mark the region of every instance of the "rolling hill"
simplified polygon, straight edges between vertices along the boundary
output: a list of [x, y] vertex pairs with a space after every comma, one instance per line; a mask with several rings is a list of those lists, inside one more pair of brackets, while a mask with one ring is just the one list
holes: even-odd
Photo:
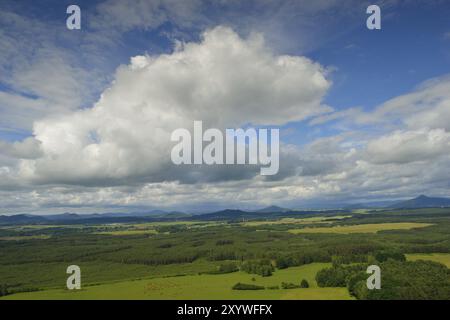
[[450, 207], [450, 199], [446, 198], [428, 197], [424, 195], [421, 195], [417, 197], [409, 200], [399, 202], [388, 206], [388, 208], [401, 209], [426, 208], [437, 207]]

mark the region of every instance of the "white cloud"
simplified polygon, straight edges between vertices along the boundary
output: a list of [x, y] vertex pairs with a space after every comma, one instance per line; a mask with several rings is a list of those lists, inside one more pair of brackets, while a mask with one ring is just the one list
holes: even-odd
[[[231, 203], [244, 207], [254, 207], [262, 204], [285, 203], [294, 206], [298, 201], [317, 198], [332, 200], [407, 196], [425, 192], [445, 196], [448, 192], [450, 172], [448, 117], [449, 95], [447, 78], [427, 82], [416, 90], [388, 101], [369, 114], [357, 109], [344, 110], [335, 117], [320, 102], [330, 84], [322, 67], [305, 58], [280, 56], [271, 53], [256, 35], [244, 40], [227, 28], [218, 28], [206, 33], [202, 42], [180, 45], [174, 53], [157, 56], [139, 56], [132, 58], [130, 64], [119, 68], [114, 82], [93, 108], [35, 122], [34, 129], [40, 152], [37, 159], [21, 159], [18, 170], [5, 159], [0, 162], [6, 164], [0, 171], [2, 189], [23, 191], [4, 191], [2, 204], [8, 210], [17, 211], [16, 202], [33, 209], [74, 206], [79, 210], [95, 211], [99, 207], [138, 205], [183, 209], [225, 206]], [[319, 112], [325, 112], [323, 118], [320, 114], [314, 119], [346, 121], [350, 132], [318, 139], [303, 147], [285, 144], [281, 146], [280, 172], [277, 179], [262, 179], [252, 167], [226, 167], [188, 168], [171, 166], [169, 134], [174, 128], [191, 126], [193, 120], [203, 119], [209, 126], [239, 126], [246, 123], [263, 124], [278, 124], [310, 117]], [[69, 184], [73, 185], [56, 187], [47, 184]], [[30, 181], [44, 185], [29, 185]]]
[[398, 121], [407, 122], [412, 118], [417, 117], [417, 113], [432, 113], [436, 116], [441, 116], [441, 112], [444, 117], [448, 117], [448, 111], [450, 99], [450, 77], [447, 76], [429, 80], [420, 85], [417, 89], [410, 93], [396, 97], [386, 102], [379, 106], [372, 112], [361, 114], [357, 114], [354, 119], [357, 123], [364, 124], [371, 124], [385, 122], [385, 123]]
[[[134, 57], [129, 65], [118, 68], [113, 85], [104, 92], [93, 108], [39, 121], [34, 124], [34, 135], [40, 142], [44, 156], [35, 160], [22, 160], [20, 167], [22, 177], [42, 183], [118, 184], [131, 180], [151, 181], [180, 180], [191, 181], [195, 175], [188, 167], [175, 169], [170, 161], [170, 135], [173, 130], [180, 127], [190, 128], [195, 120], [202, 120], [205, 126], [222, 128], [240, 126], [250, 123], [254, 125], [279, 125], [291, 121], [298, 121], [331, 110], [320, 102], [330, 85], [323, 67], [304, 57], [275, 55], [265, 46], [261, 36], [254, 35], [244, 40], [229, 28], [218, 27], [204, 33], [201, 43], [187, 43], [180, 46], [173, 53], [156, 56]], [[254, 175], [253, 169], [249, 170], [235, 169], [237, 179]], [[204, 174], [224, 176], [228, 174], [221, 169], [205, 169]]]
[[408, 127], [413, 129], [422, 128], [428, 128], [432, 129], [441, 128], [445, 129], [446, 131], [450, 131], [450, 93], [449, 98], [432, 104], [420, 111], [412, 114], [406, 117], [405, 122]]
[[450, 133], [442, 129], [434, 129], [432, 130], [408, 131], [397, 131], [391, 134], [381, 137], [369, 142], [367, 149], [367, 160], [373, 163], [407, 163], [417, 161], [432, 160], [442, 155], [446, 155], [450, 153]]
[[40, 147], [40, 142], [32, 137], [30, 137], [20, 142], [8, 143], [0, 140], [0, 150], [2, 154], [11, 157], [23, 159], [34, 159], [39, 157], [42, 155]]
[[415, 129], [424, 127], [435, 128], [449, 128], [450, 118], [450, 76], [448, 75], [426, 81], [410, 92], [393, 98], [376, 107], [372, 110], [365, 112], [360, 107], [356, 108], [349, 108], [316, 117], [309, 123], [312, 125], [320, 125], [334, 120], [338, 120], [348, 125], [354, 126], [364, 126], [393, 125], [398, 126], [399, 124], [408, 126]]
[[[403, 197], [425, 192], [436, 195], [448, 196], [450, 176], [449, 136], [450, 126], [450, 78], [444, 77], [428, 81], [411, 92], [394, 98], [367, 112], [360, 108], [351, 108], [334, 112], [320, 102], [330, 86], [326, 69], [304, 57], [281, 55], [277, 52], [305, 52], [327, 41], [339, 26], [341, 34], [361, 21], [355, 12], [363, 12], [360, 1], [281, 1], [264, 0], [245, 3], [250, 7], [256, 4], [260, 10], [236, 18], [236, 5], [243, 5], [233, 0], [214, 2], [205, 14], [201, 0], [183, 1], [144, 0], [136, 2], [111, 0], [102, 2], [95, 15], [88, 12], [86, 21], [91, 32], [75, 36], [52, 24], [0, 10], [0, 37], [0, 74], [10, 90], [0, 93], [0, 129], [34, 128], [35, 137], [16, 143], [0, 142], [0, 204], [4, 211], [49, 211], [73, 207], [78, 211], [94, 211], [101, 207], [139, 205], [182, 209], [206, 206], [256, 206], [275, 203], [292, 205], [305, 199], [343, 199], [381, 197]], [[239, 126], [247, 124], [281, 124], [312, 118], [310, 124], [319, 126], [331, 121], [345, 126], [332, 128], [349, 133], [319, 139], [305, 146], [281, 144], [281, 168], [276, 178], [261, 178], [258, 170], [250, 167], [176, 167], [170, 164], [170, 133], [174, 128], [191, 126], [193, 120], [203, 120], [206, 126]], [[103, 74], [86, 63], [90, 61], [96, 66], [112, 60], [105, 48], [116, 48], [125, 33], [136, 29], [153, 30], [168, 22], [171, 26], [170, 39], [191, 39], [196, 37], [196, 31], [216, 25], [218, 21], [233, 26], [237, 34], [226, 28], [211, 29], [200, 42], [178, 43], [175, 51], [167, 54], [133, 57], [129, 65], [120, 67], [111, 86], [91, 109], [79, 110], [87, 105], [103, 82]], [[245, 36], [253, 30], [264, 32], [268, 46], [257, 35]], [[73, 53], [66, 45], [78, 48]]]
[[340, 111], [333, 112], [323, 115], [318, 116], [313, 119], [308, 123], [311, 125], [319, 125], [324, 124], [331, 121], [344, 119], [348, 118], [353, 117], [361, 113], [361, 108], [355, 107], [354, 108], [350, 108]]

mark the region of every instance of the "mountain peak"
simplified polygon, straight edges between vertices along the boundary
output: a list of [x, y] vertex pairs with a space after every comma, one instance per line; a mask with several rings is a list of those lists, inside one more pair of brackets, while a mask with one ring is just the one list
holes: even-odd
[[395, 208], [410, 209], [414, 208], [418, 208], [441, 207], [450, 207], [450, 199], [446, 198], [429, 197], [424, 195], [421, 195], [417, 197], [412, 199], [400, 202], [390, 206], [388, 207]]
[[277, 206], [273, 205], [271, 206], [270, 206], [263, 208], [259, 210], [256, 211], [262, 213], [280, 212], [284, 212], [290, 211], [292, 210], [284, 208]]

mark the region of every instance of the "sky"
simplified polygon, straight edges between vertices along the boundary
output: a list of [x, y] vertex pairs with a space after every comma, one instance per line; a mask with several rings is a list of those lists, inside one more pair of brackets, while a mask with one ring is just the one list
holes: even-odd
[[[227, 208], [252, 209], [272, 205], [294, 208], [337, 206], [354, 203], [406, 199], [422, 194], [450, 197], [450, 23], [450, 5], [449, 1], [271, 0], [117, 0], [83, 1], [47, 0], [39, 1], [5, 0], [0, 2], [0, 214], [75, 212], [79, 213], [141, 211], [156, 209], [202, 212]], [[191, 128], [194, 120], [202, 120], [206, 128], [280, 128], [280, 170], [275, 176], [261, 176], [256, 166], [186, 165], [176, 166], [170, 161], [171, 133], [177, 128]], [[68, 30], [66, 8], [73, 3], [81, 8], [81, 30]], [[381, 8], [381, 30], [368, 30], [366, 8], [374, 3]]]

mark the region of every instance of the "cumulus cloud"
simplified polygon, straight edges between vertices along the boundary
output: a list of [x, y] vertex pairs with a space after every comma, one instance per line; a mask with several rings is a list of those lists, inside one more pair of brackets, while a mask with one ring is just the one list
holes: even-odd
[[[23, 177], [42, 183], [115, 184], [137, 179], [146, 181], [191, 180], [195, 174], [187, 167], [175, 170], [170, 160], [170, 133], [179, 127], [191, 129], [194, 120], [202, 120], [205, 127], [213, 127], [221, 129], [246, 125], [279, 125], [292, 121], [299, 121], [331, 110], [320, 102], [330, 86], [324, 67], [304, 57], [273, 54], [264, 44], [263, 38], [256, 33], [245, 40], [227, 27], [217, 27], [204, 33], [201, 42], [178, 44], [173, 53], [156, 56], [138, 56], [132, 58], [130, 64], [119, 68], [112, 86], [106, 90], [93, 108], [39, 121], [34, 124], [34, 135], [41, 143], [42, 157], [35, 160], [25, 160], [21, 162], [20, 171]], [[248, 172], [236, 168], [237, 178], [248, 177]], [[222, 169], [203, 171], [224, 176]]]
[[0, 140], [0, 150], [2, 154], [8, 156], [21, 159], [36, 159], [42, 155], [40, 147], [40, 142], [33, 137], [29, 137], [22, 141], [18, 142], [11, 143], [5, 142]]
[[[325, 168], [336, 168], [336, 170], [322, 171], [318, 180], [338, 189], [337, 198], [357, 198], [362, 196], [376, 199], [380, 197], [403, 197], [423, 193], [448, 196], [450, 174], [448, 170], [450, 163], [450, 134], [449, 130], [450, 116], [450, 80], [448, 75], [427, 81], [411, 92], [394, 98], [368, 112], [352, 108], [316, 117], [310, 124], [319, 126], [328, 121], [336, 121], [338, 125], [343, 124], [344, 131], [349, 134], [343, 140], [328, 139], [326, 150], [335, 150], [331, 161]], [[353, 150], [345, 152], [345, 145], [354, 145]], [[318, 154], [328, 154], [322, 150]], [[335, 160], [339, 165], [334, 167]], [[343, 157], [347, 153], [352, 156]]]
[[426, 108], [407, 116], [405, 120], [406, 125], [410, 128], [424, 128], [435, 129], [442, 128], [446, 130], [446, 131], [450, 131], [450, 96], [446, 99], [432, 104]]
[[[293, 207], [307, 199], [331, 200], [410, 196], [420, 193], [448, 196], [449, 185], [450, 77], [431, 79], [410, 92], [391, 99], [369, 111], [362, 106], [334, 111], [321, 103], [331, 84], [325, 68], [302, 56], [283, 55], [279, 52], [307, 52], [330, 39], [339, 25], [341, 32], [360, 24], [359, 13], [364, 11], [365, 4], [355, 0], [343, 1], [246, 1], [246, 8], [258, 8], [244, 17], [236, 14], [237, 2], [233, 0], [208, 3], [208, 13], [202, 11], [205, 1], [141, 0], [137, 2], [107, 0], [83, 13], [88, 31], [79, 34], [62, 32], [65, 23], [46, 23], [0, 9], [0, 45], [0, 72], [8, 90], [0, 92], [0, 130], [33, 129], [34, 137], [18, 142], [0, 141], [0, 207], [3, 212], [58, 212], [75, 208], [77, 212], [90, 212], [110, 207], [149, 206], [182, 210], [236, 206], [243, 208], [275, 203]], [[294, 142], [297, 132], [281, 143], [280, 170], [277, 176], [261, 177], [258, 168], [251, 166], [173, 166], [170, 161], [170, 134], [175, 128], [184, 127], [190, 129], [194, 120], [203, 120], [205, 127], [227, 127], [281, 125], [308, 120], [310, 129], [329, 136], [310, 141], [314, 134]], [[164, 25], [170, 25], [162, 32], [171, 40], [180, 39], [172, 52], [156, 55], [163, 48], [148, 47], [152, 54], [133, 57], [128, 65], [121, 66], [114, 75], [114, 81], [93, 106], [92, 97], [104, 87], [103, 74], [91, 67], [110, 63], [114, 69], [119, 61], [113, 54], [129, 31], [139, 29], [145, 32], [157, 29]], [[218, 21], [233, 26], [235, 31], [222, 27], [209, 30], [198, 40], [197, 32], [216, 25]], [[266, 38], [253, 34], [253, 30], [262, 31]], [[384, 1], [384, 8], [397, 1]]]
[[[376, 199], [382, 197], [400, 197], [426, 192], [446, 196], [450, 174], [447, 169], [450, 164], [447, 78], [427, 82], [416, 90], [388, 101], [373, 111], [374, 119], [358, 108], [345, 110], [333, 117], [321, 103], [321, 99], [330, 84], [322, 67], [305, 58], [280, 56], [270, 52], [257, 35], [244, 40], [228, 28], [217, 28], [206, 33], [200, 42], [179, 44], [173, 53], [156, 56], [137, 56], [132, 58], [130, 64], [119, 68], [114, 82], [93, 108], [35, 122], [35, 138], [20, 144], [22, 156], [17, 170], [8, 165], [0, 168], [1, 188], [5, 190], [25, 190], [19, 194], [3, 193], [4, 205], [14, 211], [18, 196], [23, 205], [44, 208], [75, 206], [80, 210], [102, 206], [148, 205], [180, 209], [225, 206], [230, 203], [249, 208], [264, 204], [283, 203], [293, 205], [306, 199]], [[175, 166], [170, 163], [170, 132], [176, 127], [191, 127], [193, 120], [203, 119], [209, 127], [275, 124], [310, 118], [321, 119], [310, 125], [320, 125], [330, 115], [330, 120], [351, 122], [348, 117], [356, 115], [365, 117], [364, 121], [354, 121], [347, 132], [317, 139], [303, 146], [282, 143], [279, 175], [267, 179], [258, 175], [259, 169], [251, 166]], [[2, 145], [11, 157], [14, 152], [19, 157], [18, 149], [12, 152], [12, 144]], [[47, 184], [71, 184], [71, 187], [54, 187]], [[44, 185], [22, 185], [27, 181]], [[373, 131], [381, 122], [388, 125]], [[284, 64], [290, 60], [289, 68]]]
[[321, 125], [331, 121], [337, 120], [348, 125], [354, 126], [361, 126], [398, 125], [406, 126], [412, 129], [419, 129], [424, 127], [433, 128], [444, 128], [449, 131], [450, 115], [450, 75], [439, 77], [425, 81], [412, 91], [393, 98], [377, 106], [373, 110], [367, 111], [363, 111], [362, 107], [344, 109], [339, 111], [334, 111], [327, 114], [316, 117], [310, 121], [310, 125]]
[[450, 133], [442, 129], [434, 129], [432, 130], [408, 131], [397, 131], [391, 134], [381, 137], [369, 142], [367, 149], [367, 158], [374, 163], [406, 163], [424, 160], [431, 160], [442, 155], [447, 155], [450, 151]]

